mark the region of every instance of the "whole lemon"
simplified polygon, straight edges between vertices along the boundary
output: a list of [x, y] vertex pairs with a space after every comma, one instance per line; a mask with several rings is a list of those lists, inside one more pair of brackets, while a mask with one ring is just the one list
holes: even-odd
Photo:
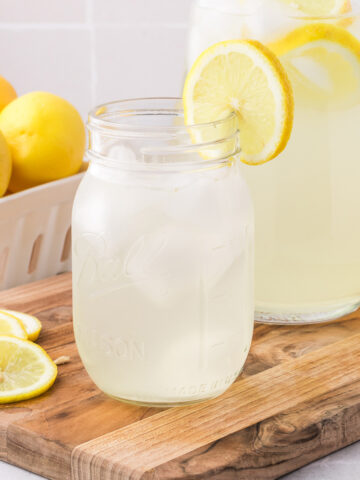
[[67, 101], [53, 94], [45, 92], [32, 92], [18, 98], [5, 107], [0, 114], [0, 129], [3, 133], [9, 145], [12, 157], [13, 167], [9, 188], [13, 193], [41, 184], [69, 176], [78, 172], [82, 164], [85, 147], [85, 130], [83, 122], [77, 110]]
[[15, 90], [12, 86], [4, 77], [0, 76], [0, 112], [7, 105], [17, 97], [16, 91]]
[[11, 173], [12, 168], [12, 164], [10, 150], [6, 141], [2, 133], [0, 131], [0, 198], [4, 195], [7, 190], [9, 184]]

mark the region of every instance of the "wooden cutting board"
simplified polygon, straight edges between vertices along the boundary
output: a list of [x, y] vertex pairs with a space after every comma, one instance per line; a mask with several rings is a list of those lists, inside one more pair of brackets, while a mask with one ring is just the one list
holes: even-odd
[[220, 398], [190, 407], [160, 410], [122, 404], [103, 395], [93, 384], [82, 367], [73, 338], [71, 304], [71, 276], [67, 274], [0, 293], [0, 306], [38, 314], [44, 326], [39, 342], [54, 359], [63, 355], [71, 356], [71, 362], [59, 367], [59, 376], [51, 390], [37, 399], [0, 407], [0, 459], [55, 480], [192, 479], [243, 480], [274, 479], [360, 439], [360, 315], [357, 311], [342, 321], [322, 326], [288, 327], [260, 325], [256, 327], [253, 345], [245, 370], [236, 383]]

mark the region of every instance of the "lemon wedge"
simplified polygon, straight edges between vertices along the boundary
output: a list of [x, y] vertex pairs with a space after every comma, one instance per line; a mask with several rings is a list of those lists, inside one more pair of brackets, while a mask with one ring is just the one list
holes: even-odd
[[310, 16], [319, 16], [338, 15], [347, 12], [351, 10], [351, 5], [350, 0], [280, 0], [303, 14]]
[[20, 401], [38, 396], [48, 390], [53, 384], [57, 375], [57, 367], [43, 349], [38, 345], [29, 341], [10, 336], [0, 335], [0, 404]]
[[28, 339], [35, 342], [38, 338], [42, 328], [40, 321], [35, 317], [31, 315], [17, 311], [1, 309], [0, 314], [3, 312], [14, 317], [21, 322], [27, 334]]
[[234, 111], [237, 115], [240, 132], [241, 160], [245, 163], [254, 165], [265, 163], [278, 155], [285, 147], [291, 135], [294, 105], [291, 86], [286, 73], [280, 62], [272, 52], [258, 41], [232, 40], [216, 44], [205, 51], [195, 62], [186, 79], [183, 95], [185, 121], [187, 125], [206, 123], [226, 118]]
[[10, 335], [15, 336], [22, 339], [27, 339], [28, 336], [22, 324], [19, 320], [12, 316], [4, 312], [0, 312], [0, 335]]
[[313, 106], [318, 105], [327, 108], [338, 105], [343, 107], [360, 102], [360, 43], [353, 35], [343, 28], [326, 23], [314, 23], [297, 28], [284, 37], [270, 44], [269, 47], [275, 54], [279, 56], [290, 77], [296, 96], [308, 101]]

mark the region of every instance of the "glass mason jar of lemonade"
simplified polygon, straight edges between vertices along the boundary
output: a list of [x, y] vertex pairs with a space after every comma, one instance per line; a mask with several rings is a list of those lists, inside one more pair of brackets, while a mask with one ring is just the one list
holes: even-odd
[[[75, 337], [82, 360], [88, 372], [98, 387], [111, 396], [129, 402], [157, 406], [186, 404], [217, 396], [227, 389], [240, 373], [248, 354], [253, 332], [253, 213], [251, 199], [237, 160], [239, 149], [238, 128], [235, 115], [211, 124], [185, 127], [180, 99], [144, 99], [106, 104], [93, 111], [89, 117], [90, 146], [88, 153], [90, 165], [77, 193], [73, 213], [73, 284]], [[195, 138], [212, 138], [203, 146]]]
[[188, 70], [202, 51], [217, 42], [233, 39], [255, 39], [269, 47], [279, 58], [286, 70], [292, 86], [295, 101], [294, 122], [291, 138], [285, 150], [278, 158], [259, 166], [242, 165], [242, 172], [249, 185], [255, 205], [256, 240], [255, 244], [256, 320], [281, 323], [302, 323], [328, 321], [342, 316], [358, 308], [360, 301], [360, 37], [359, 1], [353, 0], [304, 0], [197, 0], [193, 9], [188, 52]]

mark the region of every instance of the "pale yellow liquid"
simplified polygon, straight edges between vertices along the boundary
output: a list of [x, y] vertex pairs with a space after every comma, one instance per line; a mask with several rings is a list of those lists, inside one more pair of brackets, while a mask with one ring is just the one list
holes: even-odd
[[359, 182], [360, 176], [360, 161], [358, 157], [360, 104], [342, 111], [324, 111], [312, 109], [307, 105], [303, 109], [298, 101], [292, 138], [285, 152], [277, 160], [256, 168], [244, 167], [244, 172], [252, 191], [257, 216], [256, 251], [256, 287], [257, 309], [266, 311], [305, 312], [327, 310], [348, 302], [358, 301], [360, 292], [360, 230], [359, 226], [360, 206]]
[[240, 373], [249, 352], [253, 329], [253, 212], [247, 188], [236, 165], [202, 173], [163, 175], [119, 172], [92, 165], [82, 183], [75, 201], [73, 220], [73, 284], [75, 336], [82, 360], [92, 379], [103, 391], [116, 398], [149, 405], [166, 405], [185, 404], [216, 396], [226, 390]]
[[[243, 166], [243, 172], [251, 191], [255, 205], [256, 233], [256, 310], [275, 316], [288, 315], [288, 319], [301, 320], [310, 314], [311, 320], [331, 318], [331, 311], [339, 309], [340, 313], [353, 309], [360, 300], [360, 121], [360, 77], [354, 92], [349, 95], [345, 92], [336, 91], [336, 95], [329, 95], [327, 100], [317, 94], [318, 90], [306, 89], [289, 70], [295, 97], [295, 120], [291, 139], [285, 151], [276, 159], [264, 165], [256, 167]], [[190, 40], [190, 61], [203, 48], [217, 41], [233, 38], [255, 38], [265, 43], [278, 39], [307, 22], [277, 16], [280, 11], [270, 10], [275, 17], [271, 18], [267, 14], [249, 17], [199, 8], [195, 12]], [[327, 73], [310, 64], [309, 76], [325, 86], [333, 80], [326, 77]], [[348, 82], [340, 67], [336, 73], [336, 82], [348, 89]], [[350, 27], [352, 35], [358, 36], [359, 22], [356, 18]]]

